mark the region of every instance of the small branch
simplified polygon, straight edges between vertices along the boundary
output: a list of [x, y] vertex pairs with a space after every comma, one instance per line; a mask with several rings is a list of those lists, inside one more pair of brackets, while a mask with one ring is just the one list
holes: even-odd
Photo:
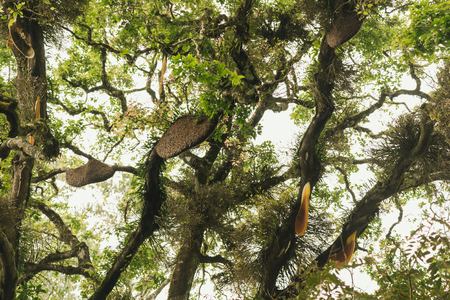
[[427, 101], [431, 101], [432, 97], [426, 93], [420, 91], [421, 86], [421, 82], [420, 78], [416, 75], [414, 66], [411, 62], [410, 65], [410, 73], [411, 77], [415, 80], [416, 84], [416, 86], [414, 90], [406, 90], [402, 89], [395, 92], [389, 95], [390, 99], [392, 100], [397, 97], [403, 95], [408, 95], [417, 96], [427, 100]]
[[353, 127], [354, 129], [358, 131], [363, 132], [369, 135], [370, 137], [375, 139], [382, 138], [383, 134], [382, 132], [377, 134], [373, 133], [370, 129], [358, 125], [358, 126]]
[[[286, 103], [290, 103], [297, 104], [303, 106], [307, 108], [314, 108], [314, 103], [312, 102], [300, 100], [300, 99], [292, 97], [284, 98], [280, 97], [266, 96], [265, 99], [268, 102]], [[298, 87], [299, 90], [304, 91], [309, 90], [307, 89], [309, 88], [301, 86], [303, 87]]]
[[106, 50], [102, 49], [101, 52], [102, 63], [101, 64], [101, 72], [102, 86], [106, 93], [111, 96], [120, 100], [121, 104], [121, 108], [123, 113], [127, 111], [128, 111], [127, 102], [123, 91], [115, 88], [111, 85], [108, 79], [107, 71], [106, 70], [107, 54]]
[[348, 180], [348, 176], [344, 170], [342, 168], [335, 166], [336, 170], [338, 170], [343, 176], [345, 184], [347, 190], [351, 195], [352, 199], [354, 203], [357, 203], [356, 197], [354, 193], [350, 187], [349, 181]]
[[397, 105], [404, 105], [407, 110], [411, 113], [412, 112], [408, 106], [405, 102], [393, 102], [393, 101], [390, 103]]
[[122, 136], [109, 150], [106, 154], [103, 160], [103, 162], [105, 162], [110, 153], [114, 150], [115, 146], [116, 147], [122, 143], [125, 137], [126, 136]]
[[391, 235], [393, 228], [401, 222], [403, 218], [403, 209], [401, 205], [397, 196], [395, 196], [394, 199], [396, 206], [396, 207], [399, 211], [399, 214], [397, 222], [394, 223], [390, 228], [387, 234], [386, 235], [386, 239], [391, 240]]
[[372, 158], [360, 159], [356, 159], [340, 156], [334, 158], [336, 159], [336, 160], [341, 162], [353, 164], [357, 165], [358, 164], [373, 164], [377, 162], [376, 160]]
[[86, 153], [81, 150], [77, 147], [72, 144], [73, 143], [68, 142], [67, 143], [63, 143], [62, 142], [61, 147], [69, 149], [76, 154], [84, 157], [88, 159], [94, 159], [94, 157], [89, 154]]
[[32, 178], [32, 182], [35, 183], [37, 183], [46, 180], [55, 176], [58, 174], [63, 173], [67, 171], [67, 168], [56, 168], [58, 169], [54, 169], [48, 172], [40, 172], [38, 176]]
[[171, 278], [168, 278], [151, 294], [146, 300], [154, 300], [171, 281]]
[[134, 63], [138, 57], [142, 55], [150, 52], [156, 50], [153, 48], [146, 48], [141, 50], [137, 49], [133, 56], [129, 54], [123, 54], [123, 50], [116, 49], [108, 44], [100, 42], [96, 42], [92, 40], [92, 29], [88, 26], [84, 24], [78, 23], [78, 25], [88, 30], [88, 38], [84, 38], [76, 34], [70, 29], [68, 27], [62, 26], [60, 27], [62, 28], [70, 33], [75, 39], [84, 41], [88, 45], [97, 48], [103, 49], [109, 52], [124, 56], [130, 65]]
[[365, 110], [358, 113], [343, 120], [335, 127], [330, 129], [325, 132], [325, 139], [334, 136], [338, 132], [342, 131], [347, 128], [357, 126], [359, 122], [367, 117], [382, 106], [385, 102], [389, 94], [387, 90], [383, 90], [377, 102], [375, 103]]
[[[268, 178], [260, 182], [251, 185], [250, 190], [247, 194], [251, 194], [253, 195], [260, 192], [268, 190], [273, 187], [277, 185], [290, 179], [296, 178], [300, 176], [300, 171], [299, 166], [291, 166], [288, 170], [281, 175]], [[250, 195], [246, 195], [246, 197], [248, 196]]]
[[[103, 121], [103, 128], [108, 132], [112, 131], [111, 130], [111, 126], [106, 114], [104, 112], [84, 107], [79, 109], [69, 108], [58, 99], [56, 98], [51, 99], [57, 104], [62, 107], [64, 111], [65, 111], [70, 115], [72, 116], [80, 114], [87, 111], [88, 113], [101, 116], [101, 117]], [[70, 84], [70, 85], [74, 86], [76, 85], [67, 80], [63, 77], [64, 80]]]

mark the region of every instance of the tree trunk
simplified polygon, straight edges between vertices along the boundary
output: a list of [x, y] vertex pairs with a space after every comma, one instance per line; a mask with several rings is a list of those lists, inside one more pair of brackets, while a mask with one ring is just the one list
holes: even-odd
[[[15, 292], [18, 278], [20, 226], [23, 215], [29, 195], [32, 172], [34, 164], [34, 159], [23, 153], [17, 153], [12, 161], [11, 171], [13, 176], [10, 189], [5, 197], [0, 199], [0, 207], [2, 211], [0, 221], [0, 254], [1, 270], [0, 277], [1, 281], [0, 286], [0, 300], [4, 300], [15, 299]], [[16, 80], [17, 97], [20, 120], [18, 125], [22, 126], [34, 120], [36, 115], [34, 111], [36, 100], [40, 99], [40, 114], [41, 118], [45, 118], [46, 114], [46, 92], [47, 94], [45, 59], [45, 52], [42, 29], [37, 21], [25, 18], [20, 21], [25, 25], [23, 30], [29, 33], [35, 54], [33, 58], [28, 59], [14, 46], [11, 47], [16, 58], [18, 72]]]
[[169, 300], [189, 300], [189, 293], [191, 289], [195, 273], [200, 263], [200, 252], [203, 239], [203, 230], [201, 229], [193, 232], [191, 238], [185, 240], [179, 251], [177, 258], [177, 262], [172, 276], [172, 280], [170, 285], [168, 297]]

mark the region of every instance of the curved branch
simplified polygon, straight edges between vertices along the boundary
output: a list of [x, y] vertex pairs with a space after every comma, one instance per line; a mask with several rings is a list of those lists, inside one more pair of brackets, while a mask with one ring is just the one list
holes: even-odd
[[[377, 102], [372, 105], [367, 109], [345, 119], [341, 121], [338, 125], [333, 128], [327, 130], [324, 134], [324, 139], [326, 140], [333, 136], [338, 132], [342, 131], [347, 128], [351, 127], [355, 127], [358, 123], [367, 117], [382, 106], [385, 102], [390, 93], [386, 90], [383, 90]], [[364, 127], [358, 127], [361, 129]]]
[[[9, 150], [14, 149], [22, 151], [29, 156], [30, 156], [38, 160], [45, 160], [45, 155], [40, 152], [37, 147], [35, 147], [26, 141], [20, 138], [11, 138], [1, 144], [0, 147], [0, 158], [4, 158], [8, 156], [9, 152]], [[4, 157], [2, 156], [6, 153], [8, 154]]]
[[427, 100], [430, 101], [432, 100], [432, 97], [426, 93], [420, 91], [421, 85], [421, 81], [417, 75], [416, 75], [414, 66], [411, 62], [410, 65], [410, 73], [411, 77], [415, 80], [416, 84], [416, 88], [413, 90], [406, 90], [402, 89], [394, 92], [389, 95], [390, 99], [392, 100], [397, 97], [402, 95], [406, 95], [417, 96]]
[[[36, 264], [30, 263], [25, 266], [24, 275], [20, 278], [19, 283], [33, 278], [38, 273], [43, 270], [53, 270], [68, 274], [79, 274], [92, 279], [97, 283], [99, 282], [94, 278], [95, 271], [90, 259], [89, 250], [88, 246], [84, 242], [80, 242], [76, 236], [71, 232], [69, 228], [62, 219], [59, 214], [43, 203], [37, 202], [33, 202], [29, 205], [39, 210], [55, 225], [59, 232], [59, 239], [63, 242], [71, 247], [70, 251], [52, 253], [48, 255]], [[69, 267], [53, 264], [52, 263], [75, 257], [78, 259], [78, 267]], [[70, 269], [69, 273], [65, 272]]]
[[398, 220], [394, 223], [392, 225], [389, 229], [388, 233], [386, 235], [386, 239], [391, 240], [391, 236], [393, 228], [401, 222], [403, 218], [403, 209], [397, 197], [394, 197], [394, 202], [395, 200], [396, 207], [399, 211], [399, 213]]
[[117, 254], [112, 264], [100, 286], [90, 298], [92, 300], [106, 299], [109, 294], [115, 286], [120, 276], [129, 264], [138, 250], [142, 243], [158, 229], [158, 225], [155, 220], [160, 214], [160, 208], [164, 200], [164, 196], [161, 191], [159, 178], [161, 166], [163, 159], [157, 155], [154, 149], [149, 155], [147, 159], [146, 166], [145, 188], [143, 210], [139, 224], [135, 231], [130, 234], [126, 239], [126, 243], [121, 252]]
[[89, 154], [86, 153], [81, 150], [78, 147], [74, 146], [71, 142], [61, 143], [61, 147], [69, 149], [76, 154], [84, 157], [88, 159], [95, 159], [94, 157]]
[[67, 168], [56, 168], [58, 169], [54, 169], [48, 172], [40, 172], [38, 176], [32, 178], [32, 182], [35, 183], [37, 183], [46, 180], [55, 176], [58, 174], [59, 174], [63, 173], [67, 171]]
[[83, 38], [75, 33], [67, 27], [63, 26], [60, 27], [62, 28], [70, 33], [75, 39], [83, 41], [88, 45], [93, 47], [102, 49], [109, 52], [124, 56], [127, 60], [128, 64], [133, 64], [139, 56], [151, 52], [157, 49], [151, 48], [146, 48], [141, 50], [137, 49], [133, 56], [129, 54], [124, 54], [122, 50], [116, 49], [106, 43], [98, 42], [92, 40], [92, 29], [88, 26], [79, 22], [78, 25], [87, 29], [88, 31], [87, 38]]
[[25, 276], [21, 277], [18, 283], [19, 285], [25, 281], [32, 279], [35, 275], [42, 271], [56, 271], [63, 274], [70, 275], [81, 275], [87, 278], [93, 280], [97, 285], [98, 280], [93, 272], [92, 273], [91, 267], [86, 268], [84, 267], [80, 267], [66, 266], [54, 264], [37, 264], [27, 263], [24, 270]]
[[213, 257], [200, 254], [199, 259], [200, 257], [200, 263], [210, 263], [208, 264], [220, 263], [225, 265], [228, 267], [232, 267], [233, 265], [234, 264], [230, 261], [219, 255], [217, 255]]
[[19, 120], [19, 116], [16, 111], [17, 105], [18, 103], [16, 99], [10, 98], [2, 94], [0, 94], [0, 113], [4, 114], [5, 115], [10, 126], [10, 131], [9, 129], [8, 137], [12, 138], [16, 137], [19, 133], [19, 126], [20, 122]]
[[[57, 98], [53, 98], [53, 102], [54, 102], [63, 108], [63, 110], [67, 112], [68, 114], [72, 116], [80, 114], [84, 112], [87, 112], [94, 115], [100, 115], [103, 121], [103, 126], [106, 131], [109, 132], [111, 131], [112, 126], [111, 126], [106, 114], [104, 112], [97, 110], [84, 107], [79, 109], [71, 108], [68, 107], [64, 104], [58, 99]], [[63, 76], [63, 79], [71, 85], [75, 87], [76, 87], [76, 83], [75, 85], [74, 83], [69, 81]]]
[[[343, 225], [341, 233], [333, 243], [315, 259], [314, 263], [320, 268], [325, 266], [332, 255], [342, 250], [344, 246], [342, 241], [346, 241], [349, 236], [356, 232], [358, 238], [365, 230], [370, 222], [372, 221], [379, 210], [379, 206], [381, 202], [397, 193], [401, 188], [406, 174], [418, 159], [426, 153], [431, 140], [434, 124], [425, 112], [427, 106], [423, 105], [420, 132], [419, 138], [415, 146], [410, 153], [401, 157], [394, 167], [389, 177], [382, 182], [378, 181], [364, 196], [355, 206], [348, 218], [348, 221]], [[302, 285], [304, 281], [303, 276], [307, 276], [307, 274], [299, 274], [293, 281], [282, 293], [291, 297], [295, 297], [297, 293], [296, 285]]]
[[349, 181], [348, 180], [348, 176], [346, 172], [341, 168], [339, 167], [335, 167], [343, 176], [345, 184], [347, 190], [351, 195], [353, 202], [355, 203], [357, 202], [356, 197], [354, 193], [350, 187]]

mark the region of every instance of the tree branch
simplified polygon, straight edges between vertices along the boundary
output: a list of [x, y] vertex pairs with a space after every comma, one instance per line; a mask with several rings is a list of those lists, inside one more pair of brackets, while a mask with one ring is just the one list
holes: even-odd
[[109, 294], [115, 286], [121, 274], [129, 264], [138, 250], [141, 244], [159, 227], [155, 220], [160, 214], [160, 208], [165, 198], [161, 191], [159, 178], [161, 166], [163, 159], [157, 155], [154, 149], [149, 155], [146, 162], [146, 168], [145, 187], [144, 200], [142, 213], [138, 227], [126, 238], [126, 243], [121, 252], [117, 254], [111, 266], [99, 287], [89, 299], [92, 300], [106, 299]]
[[40, 171], [38, 176], [32, 178], [32, 182], [35, 183], [37, 183], [46, 180], [55, 176], [58, 174], [59, 174], [63, 173], [67, 171], [67, 168], [56, 168], [58, 169], [54, 169], [48, 172], [47, 172], [42, 171], [41, 173]]
[[386, 235], [386, 239], [391, 240], [391, 235], [393, 228], [401, 222], [403, 218], [403, 209], [400, 203], [399, 202], [398, 198], [395, 195], [394, 199], [396, 206], [396, 207], [399, 211], [399, 214], [397, 222], [393, 223], [391, 227], [390, 227], [388, 232]]
[[146, 48], [141, 50], [137, 49], [133, 56], [129, 54], [124, 54], [122, 50], [116, 49], [106, 43], [98, 42], [92, 40], [92, 29], [88, 26], [82, 23], [78, 23], [79, 26], [86, 28], [88, 32], [87, 34], [87, 38], [84, 38], [76, 34], [70, 29], [68, 27], [62, 26], [60, 27], [62, 28], [70, 33], [75, 39], [83, 41], [88, 45], [96, 48], [103, 49], [109, 52], [124, 56], [127, 60], [128, 64], [133, 64], [139, 56], [151, 52], [157, 49], [151, 48]]
[[345, 184], [347, 190], [351, 195], [353, 202], [353, 203], [357, 203], [356, 197], [354, 193], [350, 187], [349, 181], [348, 180], [348, 176], [344, 170], [342, 168], [335, 166], [335, 167], [343, 176]]
[[[370, 222], [372, 221], [379, 210], [380, 203], [386, 199], [394, 195], [400, 190], [406, 174], [418, 159], [424, 155], [429, 146], [432, 136], [434, 124], [426, 113], [426, 106], [423, 104], [420, 132], [419, 138], [414, 148], [407, 154], [400, 158], [390, 173], [390, 176], [384, 181], [378, 181], [364, 196], [355, 206], [348, 218], [348, 221], [343, 225], [341, 233], [337, 239], [324, 251], [315, 259], [314, 263], [320, 268], [324, 267], [332, 255], [339, 252], [344, 247], [343, 242], [356, 231], [357, 238], [364, 232]], [[295, 297], [297, 293], [296, 285], [303, 285], [304, 279], [300, 273], [293, 281], [282, 293], [291, 297]]]
[[[57, 104], [62, 107], [64, 111], [65, 111], [70, 115], [72, 116], [80, 114], [84, 112], [87, 112], [94, 115], [98, 115], [102, 118], [103, 124], [103, 128], [108, 132], [110, 132], [112, 127], [105, 113], [101, 111], [89, 108], [83, 107], [79, 109], [71, 108], [68, 107], [64, 104], [57, 98], [53, 97], [52, 100]], [[75, 87], [77, 86], [74, 83], [69, 81], [63, 76], [63, 79], [71, 85]]]
[[[34, 263], [27, 263], [24, 269], [24, 273], [20, 279], [19, 284], [32, 278], [38, 273], [44, 270], [52, 270], [61, 272], [67, 274], [79, 274], [91, 279], [96, 283], [98, 282], [95, 276], [95, 270], [91, 262], [88, 247], [84, 242], [80, 242], [76, 236], [72, 234], [70, 230], [59, 215], [49, 207], [43, 203], [38, 202], [34, 202], [29, 205], [39, 210], [55, 225], [59, 232], [59, 239], [70, 246], [71, 250], [63, 252], [58, 252], [49, 254], [36, 264]], [[51, 263], [62, 261], [71, 258], [78, 258], [78, 267], [57, 265]]]
[[215, 257], [207, 256], [201, 254], [199, 257], [200, 259], [200, 263], [206, 263], [211, 264], [220, 263], [225, 265], [228, 267], [232, 267], [233, 265], [234, 264], [230, 261], [219, 255], [213, 256]]
[[63, 274], [70, 275], [81, 275], [87, 278], [92, 280], [95, 284], [99, 283], [95, 273], [92, 272], [91, 267], [86, 268], [81, 266], [77, 267], [60, 265], [54, 264], [39, 264], [27, 263], [25, 267], [24, 274], [20, 279], [18, 283], [19, 285], [26, 281], [31, 279], [37, 274], [42, 271], [56, 271]]
[[26, 141], [20, 138], [11, 138], [3, 142], [0, 146], [0, 158], [6, 158], [9, 154], [9, 150], [10, 150], [14, 149], [19, 150], [32, 157], [38, 160], [45, 160], [45, 155], [40, 152], [37, 147], [35, 147]]
[[74, 146], [71, 142], [67, 142], [62, 144], [61, 143], [61, 147], [69, 149], [76, 154], [84, 157], [88, 159], [95, 159], [94, 157], [89, 154], [86, 153], [81, 150], [78, 147]]

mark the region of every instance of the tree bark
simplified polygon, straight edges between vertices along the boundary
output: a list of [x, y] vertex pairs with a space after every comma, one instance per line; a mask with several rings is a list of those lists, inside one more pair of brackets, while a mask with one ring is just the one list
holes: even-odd
[[160, 215], [160, 208], [164, 200], [164, 197], [161, 191], [159, 178], [161, 166], [163, 159], [157, 155], [154, 149], [148, 157], [146, 165], [146, 175], [144, 201], [144, 206], [140, 222], [135, 231], [128, 236], [126, 245], [116, 257], [100, 286], [89, 299], [92, 300], [106, 299], [116, 284], [122, 273], [127, 267], [142, 244], [158, 227], [155, 221], [156, 217]]
[[200, 263], [200, 252], [203, 239], [203, 229], [197, 229], [196, 232], [193, 232], [190, 238], [185, 240], [179, 251], [177, 258], [177, 262], [172, 276], [172, 280], [170, 285], [168, 297], [169, 300], [188, 300], [194, 277], [197, 269]]
[[319, 63], [318, 71], [315, 75], [316, 86], [315, 103], [316, 111], [315, 115], [303, 137], [298, 152], [301, 174], [300, 191], [297, 199], [291, 210], [289, 217], [285, 219], [275, 235], [275, 239], [271, 241], [267, 249], [262, 252], [260, 261], [264, 263], [262, 270], [261, 285], [259, 291], [259, 295], [266, 299], [272, 299], [278, 292], [276, 284], [280, 271], [290, 258], [295, 247], [297, 237], [294, 231], [294, 222], [301, 203], [301, 191], [306, 183], [309, 182], [312, 189], [319, 179], [321, 175], [321, 167], [316, 154], [316, 145], [322, 132], [333, 113], [334, 107], [332, 95], [334, 75], [331, 66], [336, 56], [333, 49], [323, 39], [322, 42], [318, 59]]
[[[2, 230], [0, 240], [1, 273], [0, 300], [14, 299], [18, 276], [17, 271], [19, 260], [19, 245], [21, 221], [29, 196], [32, 169], [34, 165], [34, 159], [22, 152], [13, 157], [11, 169], [13, 174], [11, 189], [8, 194], [9, 196], [1, 199], [1, 206], [5, 215], [0, 218], [0, 227]], [[24, 25], [24, 30], [29, 33], [35, 54], [34, 58], [28, 59], [25, 57], [13, 46], [11, 48], [15, 55], [18, 69], [16, 78], [18, 109], [20, 118], [17, 125], [22, 126], [34, 120], [36, 115], [34, 109], [36, 101], [39, 96], [40, 102], [40, 114], [41, 118], [45, 118], [46, 114], [46, 83], [45, 50], [42, 29], [37, 20], [30, 19], [26, 17], [21, 20]]]

